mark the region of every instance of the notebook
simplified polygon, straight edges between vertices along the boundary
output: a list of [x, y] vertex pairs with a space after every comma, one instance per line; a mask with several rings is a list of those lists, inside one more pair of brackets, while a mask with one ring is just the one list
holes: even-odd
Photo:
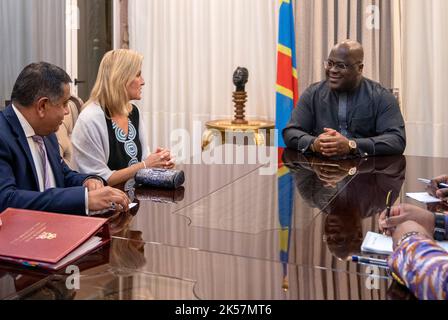
[[406, 196], [411, 198], [422, 203], [437, 203], [441, 202], [441, 200], [430, 195], [426, 192], [423, 192], [419, 193], [406, 193]]
[[[364, 252], [369, 253], [388, 255], [393, 254], [393, 241], [391, 237], [381, 234], [369, 231], [366, 235], [360, 249]], [[448, 252], [448, 241], [436, 242]]]

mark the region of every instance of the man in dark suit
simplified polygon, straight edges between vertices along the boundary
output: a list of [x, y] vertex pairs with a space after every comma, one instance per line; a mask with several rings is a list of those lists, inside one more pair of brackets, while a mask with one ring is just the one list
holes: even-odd
[[126, 211], [130, 202], [125, 193], [117, 189], [105, 187], [101, 178], [94, 176], [83, 175], [71, 170], [60, 157], [57, 139], [54, 134], [62, 123], [63, 118], [69, 111], [67, 105], [70, 95], [70, 86], [71, 80], [65, 71], [58, 67], [45, 62], [29, 64], [21, 73], [15, 83], [12, 94], [12, 103], [0, 115], [0, 212], [8, 208], [19, 208], [71, 214], [89, 214], [89, 212], [112, 208], [120, 208]]
[[293, 111], [289, 123], [283, 131], [283, 137], [288, 148], [305, 153], [313, 153], [326, 157], [344, 158], [349, 157], [361, 157], [385, 155], [400, 155], [405, 151], [406, 143], [405, 124], [397, 101], [393, 94], [376, 82], [362, 76], [363, 68], [364, 51], [360, 43], [350, 40], [346, 40], [334, 47], [325, 63], [326, 80], [312, 85], [303, 93], [297, 106]]

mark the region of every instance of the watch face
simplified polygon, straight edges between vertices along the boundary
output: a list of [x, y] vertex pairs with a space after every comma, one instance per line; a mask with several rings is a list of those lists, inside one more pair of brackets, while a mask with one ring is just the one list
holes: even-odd
[[349, 147], [352, 149], [356, 149], [357, 147], [357, 145], [355, 141], [351, 140], [349, 142]]
[[434, 229], [434, 233], [433, 235], [435, 239], [435, 240], [440, 241], [446, 240], [445, 239], [445, 229], [440, 228], [436, 228]]

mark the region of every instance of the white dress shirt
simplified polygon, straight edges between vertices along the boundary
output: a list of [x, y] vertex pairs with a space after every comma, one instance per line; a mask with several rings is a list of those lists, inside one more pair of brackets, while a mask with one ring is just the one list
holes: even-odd
[[[42, 193], [45, 189], [44, 185], [45, 183], [44, 176], [44, 172], [42, 160], [38, 150], [39, 147], [36, 142], [33, 141], [32, 137], [36, 135], [35, 131], [18, 109], [13, 105], [13, 109], [17, 116], [27, 139], [28, 144], [30, 148], [35, 167], [38, 178], [39, 185], [39, 189]], [[55, 189], [56, 183], [53, 171], [50, 164], [48, 167], [49, 168], [48, 172], [50, 180], [50, 186]]]

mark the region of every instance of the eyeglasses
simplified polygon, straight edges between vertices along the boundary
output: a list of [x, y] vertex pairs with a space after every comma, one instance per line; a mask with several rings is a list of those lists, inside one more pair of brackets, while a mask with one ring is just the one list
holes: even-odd
[[342, 62], [334, 62], [330, 60], [326, 60], [325, 59], [324, 64], [325, 69], [329, 70], [333, 68], [334, 66], [337, 70], [342, 71], [346, 71], [351, 67], [363, 63], [360, 61], [356, 62], [352, 64], [348, 65]]

